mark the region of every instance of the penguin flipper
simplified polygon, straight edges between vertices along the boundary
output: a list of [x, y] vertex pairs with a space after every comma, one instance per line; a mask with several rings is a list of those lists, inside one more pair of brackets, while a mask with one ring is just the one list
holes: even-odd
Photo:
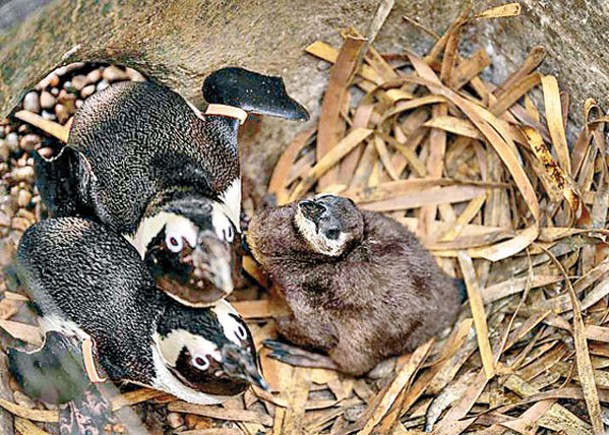
[[205, 80], [203, 86], [203, 95], [208, 104], [220, 104], [238, 107], [247, 112], [292, 120], [305, 121], [309, 120], [309, 114], [305, 107], [290, 97], [287, 92], [282, 77], [265, 75], [236, 67], [226, 67], [211, 73]]
[[88, 387], [89, 383], [82, 360], [82, 354], [73, 340], [57, 331], [50, 331], [45, 335], [42, 347], [32, 352], [26, 352], [10, 347], [7, 352], [8, 358], [8, 366], [15, 379], [25, 393], [32, 398], [43, 400], [50, 403], [65, 403], [80, 397]]
[[57, 156], [50, 158], [46, 158], [37, 152], [33, 154], [36, 177], [36, 185], [40, 193], [41, 199], [46, 206], [50, 216], [55, 217], [75, 216], [80, 215], [82, 216], [91, 214], [82, 204], [79, 186], [79, 159], [78, 152], [69, 147], [64, 147]]

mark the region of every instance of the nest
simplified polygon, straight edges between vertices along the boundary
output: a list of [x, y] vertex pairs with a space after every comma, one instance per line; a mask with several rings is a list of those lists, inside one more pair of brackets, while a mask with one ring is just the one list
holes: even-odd
[[[414, 433], [427, 429], [439, 434], [555, 431], [571, 435], [602, 433], [607, 411], [600, 404], [609, 402], [609, 299], [609, 260], [605, 260], [609, 190], [603, 112], [592, 98], [584, 102], [584, 127], [578, 133], [567, 135], [570, 107], [568, 95], [559, 89], [557, 78], [537, 72], [545, 51], [535, 47], [523, 64], [498, 86], [483, 79], [483, 71], [492, 63], [483, 49], [466, 58], [459, 53], [461, 31], [476, 19], [498, 18], [518, 14], [518, 5], [510, 4], [475, 15], [466, 10], [437, 40], [427, 54], [381, 55], [353, 29], [346, 30], [340, 50], [318, 41], [305, 50], [310, 54], [333, 64], [317, 127], [296, 137], [277, 162], [268, 190], [281, 205], [315, 192], [331, 192], [352, 198], [360, 207], [385, 213], [415, 232], [448, 274], [465, 279], [468, 298], [454, 327], [447, 336], [426, 342], [412, 353], [384, 362], [367, 377], [357, 379], [328, 370], [292, 367], [270, 358], [266, 349], [260, 349], [261, 365], [273, 393], [251, 391], [220, 406], [194, 406], [146, 389], [119, 395], [112, 403], [116, 409], [148, 400], [186, 417], [183, 429], [201, 429], [203, 433], [352, 433]], [[272, 318], [283, 309], [264, 291], [263, 299], [241, 300], [233, 304], [250, 323], [255, 342], [277, 337]], [[22, 428], [34, 421], [52, 421], [57, 411], [29, 409], [2, 399], [0, 405], [15, 415]], [[273, 286], [248, 256], [243, 261], [243, 269], [265, 289]], [[19, 339], [26, 337], [21, 323], [4, 320], [0, 326]], [[29, 122], [47, 131], [52, 125], [20, 112]], [[190, 425], [193, 415], [209, 426]]]

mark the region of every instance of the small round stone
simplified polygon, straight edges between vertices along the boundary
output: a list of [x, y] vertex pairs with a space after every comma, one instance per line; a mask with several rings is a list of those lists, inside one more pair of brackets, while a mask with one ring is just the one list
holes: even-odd
[[23, 101], [23, 109], [34, 113], [39, 113], [41, 109], [40, 105], [39, 96], [37, 92], [32, 91], [26, 94]]
[[79, 99], [75, 101], [75, 106], [78, 110], [78, 108], [82, 107], [82, 106], [84, 102], [83, 100]]
[[13, 179], [18, 182], [21, 181], [25, 181], [33, 184], [35, 173], [33, 167], [29, 166], [25, 166], [23, 167], [15, 168], [11, 174]]
[[86, 86], [81, 90], [80, 94], [81, 98], [85, 99], [92, 95], [96, 90], [96, 86], [93, 84], [91, 84]]
[[145, 77], [138, 71], [134, 69], [130, 68], [126, 68], [126, 72], [128, 76], [131, 81], [146, 81]]
[[100, 70], [99, 69], [95, 69], [88, 73], [86, 77], [87, 81], [87, 84], [94, 84], [101, 80], [102, 76], [102, 74]]
[[52, 121], [56, 120], [56, 117], [54, 113], [49, 112], [45, 110], [43, 110], [41, 115], [42, 115], [43, 118], [47, 120], [52, 120]]
[[41, 139], [38, 135], [34, 134], [29, 134], [22, 136], [22, 137], [19, 145], [21, 149], [27, 152], [31, 152], [36, 149], [36, 147], [40, 145], [41, 141]]
[[23, 232], [24, 231], [30, 226], [30, 221], [27, 219], [20, 217], [13, 217], [11, 221], [11, 228], [15, 230]]
[[51, 93], [47, 91], [43, 91], [40, 96], [40, 106], [44, 109], [51, 109], [56, 103], [56, 99]]
[[64, 124], [69, 119], [70, 115], [65, 105], [61, 104], [57, 104], [55, 107], [55, 114], [58, 120], [61, 124]]
[[22, 189], [18, 192], [17, 202], [19, 206], [19, 207], [23, 208], [27, 207], [30, 203], [32, 199], [32, 195], [28, 190]]
[[8, 161], [10, 154], [10, 150], [8, 146], [7, 141], [3, 139], [0, 139], [0, 162], [4, 162]]
[[18, 150], [19, 146], [19, 138], [17, 133], [13, 132], [12, 132], [7, 135], [5, 139], [9, 149], [11, 152], [15, 152]]
[[87, 84], [87, 77], [83, 75], [77, 75], [72, 78], [71, 83], [72, 81], [72, 86], [74, 90], [79, 91], [83, 89]]
[[111, 65], [106, 68], [103, 72], [102, 75], [105, 80], [111, 83], [111, 82], [128, 79], [129, 77], [126, 72], [115, 66]]
[[103, 90], [107, 88], [109, 86], [109, 82], [104, 79], [97, 84], [96, 89], [98, 92]]
[[184, 417], [180, 414], [176, 412], [171, 412], [167, 414], [167, 422], [169, 426], [173, 429], [176, 429], [180, 427], [184, 424]]

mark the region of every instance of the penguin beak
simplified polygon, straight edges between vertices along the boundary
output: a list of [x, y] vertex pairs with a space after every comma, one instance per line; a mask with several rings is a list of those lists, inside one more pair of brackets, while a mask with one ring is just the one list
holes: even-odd
[[226, 295], [230, 294], [233, 290], [234, 286], [232, 278], [232, 256], [229, 244], [218, 238], [214, 232], [206, 231], [199, 236], [199, 242], [192, 253], [192, 259], [194, 270], [194, 275], [207, 280]]
[[269, 387], [259, 370], [255, 359], [255, 355], [240, 347], [232, 343], [228, 343], [223, 346], [222, 353], [223, 368], [226, 374], [233, 377], [243, 379], [254, 385], [268, 392]]

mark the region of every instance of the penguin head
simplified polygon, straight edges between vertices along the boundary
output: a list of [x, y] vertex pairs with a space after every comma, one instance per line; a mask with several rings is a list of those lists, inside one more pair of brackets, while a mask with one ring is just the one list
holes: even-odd
[[354, 202], [347, 198], [326, 194], [321, 194], [313, 198], [300, 201], [297, 205], [297, 210], [295, 216], [295, 223], [298, 233], [304, 238], [311, 249], [320, 254], [327, 256], [336, 257], [341, 255], [354, 243], [361, 240], [363, 236], [363, 217]]
[[180, 383], [200, 392], [217, 396], [232, 396], [243, 392], [250, 383], [264, 389], [268, 387], [258, 368], [255, 346], [249, 329], [243, 320], [226, 301], [221, 301], [215, 305], [206, 309], [195, 309], [174, 303], [167, 309], [154, 337], [154, 341], [167, 369]]
[[144, 260], [160, 288], [175, 299], [183, 303], [194, 306], [208, 306], [231, 293], [233, 289], [232, 273], [234, 265], [232, 249], [230, 245], [235, 236], [235, 229], [230, 221], [215, 205], [212, 201], [205, 198], [187, 197], [168, 202], [155, 214], [148, 218], [142, 223], [144, 227], [135, 239], [136, 248], [138, 243], [144, 244], [143, 253]]

